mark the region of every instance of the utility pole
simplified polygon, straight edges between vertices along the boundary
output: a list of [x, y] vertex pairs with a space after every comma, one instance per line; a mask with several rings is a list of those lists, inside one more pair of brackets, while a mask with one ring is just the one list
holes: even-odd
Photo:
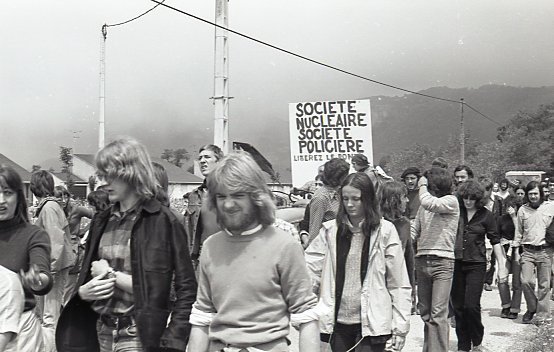
[[105, 49], [107, 34], [107, 26], [105, 23], [102, 27], [101, 49], [100, 56], [100, 84], [99, 107], [98, 135], [98, 148], [100, 149], [104, 147], [105, 141], [105, 133], [104, 135], [105, 124], [104, 120], [105, 116]]
[[80, 133], [82, 133], [82, 130], [73, 130], [72, 133], [72, 137], [73, 143], [71, 151], [71, 163], [69, 168], [70, 178], [73, 174], [73, 167], [75, 158], [74, 158], [76, 146], [76, 142], [80, 137]]
[[80, 135], [78, 134], [82, 133], [82, 130], [72, 130], [72, 138], [73, 142], [72, 149], [72, 155], [74, 155], [76, 144], [76, 140], [80, 138]]
[[460, 164], [465, 164], [465, 139], [464, 118], [464, 98], [461, 98], [460, 101], [461, 110], [460, 127]]
[[[214, 117], [214, 144], [220, 147], [225, 155], [229, 152], [229, 147], [228, 117], [229, 107], [229, 81], [228, 42], [228, 34], [226, 29], [215, 27], [215, 47], [214, 70], [214, 93], [213, 100], [215, 116]], [[221, 27], [228, 28], [228, 0], [216, 0], [215, 13], [215, 23]]]

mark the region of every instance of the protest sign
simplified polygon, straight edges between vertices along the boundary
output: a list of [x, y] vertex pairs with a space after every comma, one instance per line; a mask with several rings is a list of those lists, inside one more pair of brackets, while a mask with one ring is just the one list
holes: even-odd
[[339, 100], [337, 101], [326, 101], [293, 103], [289, 103], [289, 119], [291, 162], [291, 166], [293, 185], [299, 187], [316, 176], [318, 167], [333, 158], [342, 158], [349, 162], [352, 156], [359, 153], [366, 155], [371, 163], [373, 163], [372, 132], [369, 100]]

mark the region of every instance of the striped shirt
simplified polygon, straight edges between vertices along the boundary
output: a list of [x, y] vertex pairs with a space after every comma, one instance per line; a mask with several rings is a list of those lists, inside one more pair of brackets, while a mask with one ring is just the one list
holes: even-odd
[[310, 242], [318, 235], [322, 225], [324, 222], [335, 219], [337, 214], [340, 202], [337, 190], [327, 185], [325, 185], [316, 191], [310, 202], [310, 217], [309, 232]]
[[[124, 213], [119, 210], [119, 202], [112, 207], [112, 212], [100, 241], [98, 254], [100, 259], [105, 259], [114, 270], [130, 275], [132, 275], [131, 266], [130, 239], [133, 227], [136, 221], [139, 210], [138, 204]], [[125, 291], [115, 286], [113, 296], [108, 299], [93, 302], [92, 307], [95, 312], [104, 315], [130, 315], [134, 307], [134, 301], [133, 294]]]

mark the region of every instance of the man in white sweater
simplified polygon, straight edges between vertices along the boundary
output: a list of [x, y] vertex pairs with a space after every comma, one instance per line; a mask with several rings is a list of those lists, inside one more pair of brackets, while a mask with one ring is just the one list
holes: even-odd
[[197, 298], [190, 317], [192, 326], [188, 350], [196, 352], [233, 351], [283, 351], [287, 349], [290, 322], [300, 328], [300, 352], [319, 351], [319, 338], [318, 315], [315, 309], [317, 298], [312, 291], [311, 282], [305, 263], [301, 245], [285, 232], [272, 226], [275, 218], [275, 206], [261, 170], [248, 154], [242, 152], [231, 154], [224, 158], [208, 176], [207, 183], [210, 207], [216, 210], [218, 222], [223, 230], [209, 237], [204, 244], [200, 257], [198, 275], [199, 286]]

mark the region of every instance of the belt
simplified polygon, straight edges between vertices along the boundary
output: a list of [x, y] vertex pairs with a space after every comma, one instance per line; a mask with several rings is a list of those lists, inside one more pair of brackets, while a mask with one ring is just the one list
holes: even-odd
[[536, 245], [523, 244], [523, 246], [525, 249], [538, 250], [542, 250], [550, 248], [550, 246], [548, 245], [542, 245], [534, 246]]
[[136, 324], [134, 316], [119, 316], [101, 315], [100, 320], [107, 326], [111, 328], [123, 329], [131, 326]]

